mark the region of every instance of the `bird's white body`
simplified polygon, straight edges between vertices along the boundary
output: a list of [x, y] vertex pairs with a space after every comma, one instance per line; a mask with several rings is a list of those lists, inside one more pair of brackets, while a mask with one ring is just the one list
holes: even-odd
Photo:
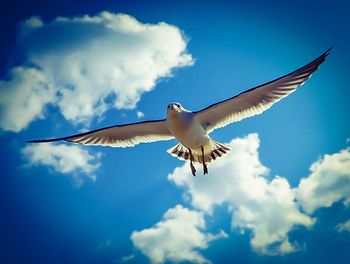
[[229, 147], [215, 141], [210, 138], [207, 131], [196, 117], [194, 113], [184, 108], [178, 103], [168, 104], [166, 124], [169, 132], [180, 142], [168, 150], [168, 153], [180, 159], [186, 160], [190, 160], [190, 162], [192, 173], [194, 176], [196, 171], [192, 163], [193, 161], [203, 163], [204, 173], [208, 172], [206, 164], [228, 152], [229, 151]]
[[203, 146], [209, 144], [210, 138], [206, 131], [201, 124], [195, 117], [193, 113], [185, 109], [178, 103], [168, 105], [168, 110], [166, 122], [170, 132], [181, 144], [187, 148], [194, 150], [199, 149]]

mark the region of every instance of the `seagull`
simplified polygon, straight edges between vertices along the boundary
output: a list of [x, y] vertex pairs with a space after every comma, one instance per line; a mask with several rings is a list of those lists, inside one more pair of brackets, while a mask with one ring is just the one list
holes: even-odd
[[174, 146], [166, 151], [170, 154], [182, 160], [189, 160], [192, 175], [196, 176], [195, 162], [201, 163], [203, 167], [203, 174], [208, 174], [208, 169], [207, 164], [217, 159], [230, 151], [229, 147], [212, 139], [209, 134], [216, 129], [224, 127], [230, 124], [252, 116], [258, 115], [268, 109], [274, 104], [290, 94], [304, 84], [325, 60], [330, 52], [330, 48], [327, 51], [306, 65], [292, 72], [274, 80], [250, 89], [225, 100], [215, 103], [199, 111], [191, 111], [186, 109], [179, 103], [175, 102], [167, 105], [167, 115], [166, 119], [139, 122], [121, 125], [116, 125], [74, 135], [64, 137], [38, 140], [30, 140], [29, 143], [43, 143], [48, 142], [63, 141], [86, 145], [120, 147], [132, 147], [140, 143], [146, 143], [172, 139], [176, 138], [179, 142]]

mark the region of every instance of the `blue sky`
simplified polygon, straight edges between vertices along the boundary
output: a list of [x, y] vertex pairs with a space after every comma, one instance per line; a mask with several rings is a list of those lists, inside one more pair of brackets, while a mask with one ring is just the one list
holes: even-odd
[[[146, 1], [37, 1], [33, 2], [9, 1], [0, 5], [0, 138], [1, 142], [0, 227], [0, 263], [158, 263], [167, 262], [208, 263], [345, 263], [350, 257], [348, 250], [350, 239], [350, 158], [349, 93], [347, 68], [349, 61], [349, 4], [345, 1], [283, 1], [246, 2]], [[213, 132], [212, 138], [233, 147], [230, 155], [209, 166], [209, 175], [192, 178], [188, 165], [165, 153], [176, 141], [141, 144], [134, 148], [82, 147], [68, 144], [40, 145], [26, 145], [25, 140], [70, 135], [84, 130], [144, 120], [164, 118], [168, 102], [178, 101], [188, 109], [196, 110], [292, 71], [314, 59], [332, 45], [334, 49], [321, 67], [304, 86], [262, 114]]]

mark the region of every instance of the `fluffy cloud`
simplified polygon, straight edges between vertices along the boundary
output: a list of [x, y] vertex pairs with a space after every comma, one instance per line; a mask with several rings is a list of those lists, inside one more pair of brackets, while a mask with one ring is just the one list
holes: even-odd
[[94, 155], [90, 154], [87, 150], [75, 145], [70, 145], [70, 146], [62, 144], [59, 145], [49, 143], [45, 144], [37, 144], [29, 145], [22, 149], [22, 153], [28, 160], [30, 165], [35, 165], [40, 164], [48, 166], [52, 168], [59, 173], [66, 174], [72, 177], [79, 187], [86, 178], [94, 181], [97, 177], [93, 174], [98, 168], [100, 166], [99, 159], [101, 155], [98, 153]]
[[[10, 71], [9, 78], [0, 82], [0, 108], [1, 112], [0, 127], [4, 129], [17, 132], [24, 128], [33, 120], [44, 115], [44, 108], [48, 103], [57, 106], [66, 119], [75, 123], [83, 122], [88, 123], [94, 116], [103, 114], [108, 108], [127, 109], [133, 109], [143, 93], [152, 90], [159, 78], [171, 76], [172, 69], [194, 64], [191, 55], [186, 52], [187, 42], [182, 33], [177, 27], [162, 22], [157, 24], [144, 24], [129, 15], [103, 12], [98, 15], [69, 18], [59, 17], [47, 24], [37, 17], [33, 17], [24, 22], [18, 35], [18, 46], [22, 53], [21, 63], [22, 67], [16, 67]], [[31, 99], [28, 103], [27, 98]]]
[[349, 232], [350, 234], [350, 218], [349, 220], [343, 223], [341, 223], [336, 226], [336, 230], [341, 233], [342, 232]]
[[350, 204], [350, 194], [349, 190], [350, 182], [350, 149], [346, 149], [332, 155], [325, 155], [318, 161], [312, 164], [310, 168], [311, 174], [307, 177], [301, 180], [297, 190], [298, 198], [302, 206], [306, 212], [311, 213], [321, 207], [329, 207], [334, 203], [338, 201], [344, 201], [345, 204]]
[[[271, 255], [282, 255], [297, 251], [300, 247], [297, 242], [291, 241], [288, 235], [290, 231], [299, 226], [308, 228], [314, 224], [315, 220], [310, 216], [317, 208], [330, 206], [337, 201], [343, 201], [346, 206], [350, 203], [350, 194], [348, 190], [350, 185], [350, 150], [346, 149], [332, 155], [325, 155], [311, 166], [309, 176], [301, 180], [298, 187], [292, 189], [286, 178], [276, 176], [269, 181], [266, 177], [269, 173], [269, 169], [262, 165], [259, 159], [258, 150], [260, 142], [257, 134], [251, 134], [243, 138], [235, 138], [228, 144], [232, 150], [229, 154], [210, 165], [210, 174], [199, 179], [192, 177], [187, 163], [175, 169], [172, 173], [168, 175], [168, 179], [184, 190], [184, 197], [197, 211], [186, 209], [180, 206], [171, 209], [164, 215], [164, 219], [152, 228], [133, 233], [132, 238], [135, 245], [154, 262], [194, 260], [190, 258], [175, 259], [171, 254], [182, 251], [181, 244], [185, 245], [196, 258], [196, 262], [208, 261], [192, 249], [202, 250], [208, 247], [206, 235], [210, 239], [210, 235], [205, 234], [205, 224], [203, 216], [214, 217], [214, 207], [219, 206], [226, 206], [232, 215], [231, 222], [232, 229], [238, 229], [242, 232], [249, 229], [252, 233], [251, 240], [251, 247], [259, 253]], [[339, 224], [335, 227], [338, 232], [350, 231], [350, 220]], [[196, 230], [197, 235], [190, 235], [191, 239], [184, 233], [172, 226], [183, 227], [187, 230]], [[173, 213], [182, 211], [197, 220], [189, 221], [189, 217], [179, 216], [185, 213]], [[226, 237], [226, 233], [222, 233], [215, 238]], [[183, 222], [178, 219], [188, 219]], [[192, 228], [185, 228], [186, 224]], [[172, 242], [168, 243], [169, 236]], [[201, 239], [191, 240], [196, 237]]]
[[30, 68], [16, 67], [11, 70], [9, 74], [11, 78], [7, 81], [0, 81], [0, 127], [9, 130], [17, 132], [26, 127], [28, 123], [35, 119], [43, 117], [43, 109], [46, 104], [55, 100], [55, 90], [47, 80], [42, 71], [34, 68]]
[[247, 229], [252, 231], [251, 245], [257, 251], [264, 254], [283, 254], [292, 252], [298, 249], [298, 245], [289, 241], [288, 234], [295, 226], [304, 226], [309, 227], [314, 223], [313, 219], [299, 210], [299, 206], [295, 201], [295, 193], [286, 179], [277, 176], [271, 182], [264, 177], [268, 174], [268, 169], [260, 163], [258, 153], [259, 139], [257, 134], [251, 134], [244, 138], [238, 138], [233, 140], [228, 144], [232, 150], [226, 157], [219, 160], [210, 166], [210, 174], [199, 179], [195, 179], [191, 175], [187, 164], [175, 169], [173, 173], [168, 176], [169, 180], [174, 182], [178, 186], [184, 188], [186, 196], [194, 207], [210, 214], [212, 213], [214, 206], [226, 204], [232, 214], [232, 228], [238, 228], [243, 231]]
[[223, 231], [216, 235], [204, 232], [205, 224], [203, 213], [185, 208], [180, 205], [178, 205], [170, 209], [163, 215], [163, 219], [153, 227], [132, 233], [131, 238], [135, 246], [151, 259], [152, 263], [163, 263], [167, 261], [176, 262], [187, 261], [193, 263], [211, 263], [201, 255], [197, 250], [207, 248], [210, 241], [227, 236]]

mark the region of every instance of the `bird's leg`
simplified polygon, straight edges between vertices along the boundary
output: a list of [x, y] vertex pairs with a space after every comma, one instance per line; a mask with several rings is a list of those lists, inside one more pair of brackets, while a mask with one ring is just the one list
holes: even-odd
[[207, 174], [208, 174], [208, 169], [206, 164], [205, 163], [204, 151], [204, 147], [202, 145], [201, 149], [202, 155], [203, 170], [204, 175]]
[[191, 171], [193, 176], [196, 176], [196, 170], [193, 164], [194, 157], [193, 156], [191, 149], [187, 149], [189, 150], [190, 158], [190, 165]]

